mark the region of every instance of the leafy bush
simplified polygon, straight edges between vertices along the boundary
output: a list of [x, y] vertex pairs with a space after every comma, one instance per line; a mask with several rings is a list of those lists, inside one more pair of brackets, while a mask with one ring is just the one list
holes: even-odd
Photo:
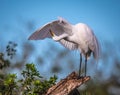
[[[17, 44], [13, 42], [10, 41], [6, 47], [6, 53], [0, 53], [0, 95], [44, 95], [48, 89], [49, 88], [53, 85], [54, 85], [57, 79], [57, 77], [55, 76], [49, 78], [51, 79], [47, 80], [44, 80], [43, 78], [38, 71], [35, 66], [34, 63], [30, 63], [29, 65], [29, 63], [25, 65], [25, 68], [22, 72], [21, 70], [21, 74], [22, 75], [18, 76], [22, 78], [20, 79], [19, 80], [17, 74], [13, 74], [5, 72], [5, 69], [11, 68], [11, 62], [9, 60], [13, 58], [16, 54], [16, 48]], [[5, 59], [4, 56], [7, 55], [8, 59]]]
[[[25, 68], [21, 73], [21, 77], [23, 78], [19, 79], [18, 78], [16, 74], [10, 74], [0, 73], [0, 95], [44, 95], [48, 89], [49, 88], [53, 85], [54, 85], [57, 79], [57, 77], [55, 76], [49, 78], [51, 79], [47, 80], [44, 80], [43, 78], [37, 70], [34, 64], [32, 63], [30, 64], [26, 64]], [[8, 62], [10, 61], [4, 59], [3, 56], [3, 54], [1, 54], [0, 61], [3, 62], [2, 65], [3, 63], [5, 64], [0, 66], [1, 67], [0, 69], [2, 72], [3, 68], [4, 68], [4, 69], [10, 65], [5, 65], [11, 62]]]

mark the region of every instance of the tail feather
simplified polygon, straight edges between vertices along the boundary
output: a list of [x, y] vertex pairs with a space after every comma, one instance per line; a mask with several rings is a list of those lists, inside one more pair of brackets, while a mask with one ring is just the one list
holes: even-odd
[[100, 45], [97, 39], [96, 38], [95, 36], [94, 38], [95, 44], [95, 48], [93, 52], [93, 55], [96, 61], [98, 61], [100, 57], [100, 54], [101, 50], [100, 49]]

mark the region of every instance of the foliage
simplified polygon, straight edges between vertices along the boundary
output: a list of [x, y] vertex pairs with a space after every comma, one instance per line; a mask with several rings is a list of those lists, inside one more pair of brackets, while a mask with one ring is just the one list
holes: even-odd
[[[48, 89], [50, 87], [55, 84], [55, 83], [57, 79], [57, 77], [55, 76], [49, 78], [51, 79], [47, 80], [43, 80], [42, 76], [40, 74], [35, 67], [36, 66], [32, 63], [30, 64], [26, 64], [26, 68], [23, 70], [21, 74], [22, 78], [23, 79], [18, 79], [16, 74], [8, 74], [3, 78], [0, 77], [1, 82], [0, 87], [0, 94], [5, 95], [39, 95], [39, 94], [41, 95], [45, 94], [45, 93]], [[21, 93], [18, 93], [19, 92]]]
[[8, 67], [10, 64], [9, 60], [4, 59], [4, 54], [2, 53], [0, 53], [0, 69], [3, 69], [4, 67]]
[[[7, 46], [6, 47], [6, 52], [7, 56], [11, 58], [12, 60], [13, 56], [15, 56], [16, 52], [16, 50], [17, 44], [15, 42], [9, 41]], [[4, 58], [5, 54], [6, 53], [0, 53], [0, 69], [3, 69], [5, 66], [5, 68], [9, 66], [10, 65], [10, 61], [9, 60]]]
[[33, 64], [26, 64], [26, 69], [22, 71], [22, 73], [23, 79], [19, 80], [20, 84], [21, 82], [21, 87], [24, 89], [23, 94], [24, 95], [29, 95], [27, 94], [32, 95], [38, 95], [38, 93], [41, 95], [45, 93], [49, 87], [50, 87], [55, 84], [55, 83], [57, 79], [57, 77], [56, 76], [52, 77], [48, 80], [42, 80], [42, 77], [35, 67], [35, 65]]
[[17, 44], [11, 41], [9, 41], [7, 47], [6, 45], [6, 50], [7, 56], [8, 56], [12, 59], [15, 54], [16, 54], [16, 50]]
[[[44, 95], [48, 89], [49, 88], [53, 85], [54, 85], [57, 79], [57, 77], [56, 76], [50, 77], [51, 78], [47, 80], [43, 79], [43, 78], [38, 71], [35, 66], [34, 63], [30, 63], [29, 65], [29, 63], [25, 65], [25, 69], [22, 70], [21, 75], [17, 76], [17, 74], [7, 73], [6, 73], [3, 71], [9, 67], [9, 69], [11, 64], [9, 60], [4, 58], [4, 55], [6, 54], [0, 53], [0, 95]], [[14, 48], [18, 45], [12, 42], [9, 42], [9, 43], [6, 48], [7, 56], [11, 58], [9, 59], [13, 58], [13, 57], [16, 53], [16, 49]], [[17, 77], [21, 77], [21, 79], [20, 79]]]
[[[12, 64], [10, 60], [16, 55], [16, 47], [17, 45], [14, 46], [15, 43], [11, 42], [10, 41], [6, 47], [6, 53], [0, 53], [0, 95], [44, 95], [44, 94], [50, 86], [54, 85], [56, 81], [56, 76], [50, 77], [50, 79], [46, 80], [45, 80], [37, 70], [34, 64], [33, 63], [29, 64], [24, 65], [25, 64], [26, 60], [31, 53], [32, 49], [27, 49], [33, 46], [26, 43], [25, 44], [24, 48], [27, 48], [22, 50], [24, 50], [22, 57], [23, 55], [23, 59], [20, 60], [20, 62], [16, 62], [16, 64]], [[83, 86], [84, 87], [78, 91], [80, 91], [80, 95], [119, 95], [120, 81], [120, 74], [119, 76], [120, 68], [120, 62], [119, 57], [115, 52], [116, 56], [114, 56], [110, 55], [113, 57], [112, 61], [113, 59], [112, 63], [114, 63], [113, 70], [111, 74], [110, 78], [109, 78], [105, 80], [102, 79], [104, 70], [102, 68], [101, 71], [97, 72], [96, 73], [97, 76], [93, 79]], [[13, 69], [13, 67], [18, 69], [21, 70], [21, 65], [23, 65], [25, 66], [25, 69], [21, 71], [21, 75], [18, 76], [17, 74], [7, 73], [6, 70], [7, 72], [9, 68]], [[107, 68], [107, 64], [108, 62], [106, 61], [105, 60], [108, 60], [110, 53], [106, 53], [108, 54], [107, 56], [105, 52], [102, 56], [104, 57], [104, 60], [107, 63], [105, 64], [104, 64]], [[56, 63], [60, 61], [61, 55], [60, 56], [58, 52], [58, 55], [54, 61], [52, 62]], [[53, 71], [56, 71], [56, 67], [60, 67], [55, 65], [53, 69]], [[46, 55], [45, 56], [51, 55], [47, 53], [50, 52], [51, 51], [46, 51], [48, 52], [44, 54]], [[45, 62], [44, 60], [47, 60], [42, 58], [43, 62]], [[7, 54], [8, 58], [5, 58]], [[68, 53], [68, 52], [64, 54], [67, 55]], [[71, 62], [71, 64], [75, 64], [73, 63]], [[60, 72], [59, 70], [56, 72]], [[111, 50], [112, 49], [108, 50], [111, 51]], [[38, 62], [41, 63], [43, 63], [42, 62]], [[70, 57], [66, 58], [67, 59]], [[54, 53], [53, 51], [52, 53]]]

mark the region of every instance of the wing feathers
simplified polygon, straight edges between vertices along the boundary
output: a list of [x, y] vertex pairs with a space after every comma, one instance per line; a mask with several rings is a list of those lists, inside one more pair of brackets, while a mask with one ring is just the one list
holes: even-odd
[[32, 34], [29, 38], [29, 40], [39, 40], [47, 38], [51, 38], [51, 36], [49, 32], [50, 29], [58, 36], [64, 33], [65, 31], [67, 34], [71, 34], [72, 30], [72, 26], [67, 22], [63, 20], [61, 21], [62, 20], [57, 20], [52, 22], [51, 22], [45, 25]]
[[64, 39], [61, 39], [60, 42], [62, 45], [71, 50], [73, 50], [78, 49], [78, 45], [72, 42], [68, 41]]

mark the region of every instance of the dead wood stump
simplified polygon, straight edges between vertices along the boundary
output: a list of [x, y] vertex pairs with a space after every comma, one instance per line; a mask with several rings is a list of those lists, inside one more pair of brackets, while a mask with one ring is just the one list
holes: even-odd
[[90, 80], [90, 76], [82, 77], [83, 78], [78, 78], [78, 74], [74, 72], [73, 72], [64, 79], [59, 82], [55, 85], [48, 89], [47, 93], [45, 94], [48, 95], [80, 95], [77, 93], [79, 93], [77, 89], [77, 88], [89, 80]]

